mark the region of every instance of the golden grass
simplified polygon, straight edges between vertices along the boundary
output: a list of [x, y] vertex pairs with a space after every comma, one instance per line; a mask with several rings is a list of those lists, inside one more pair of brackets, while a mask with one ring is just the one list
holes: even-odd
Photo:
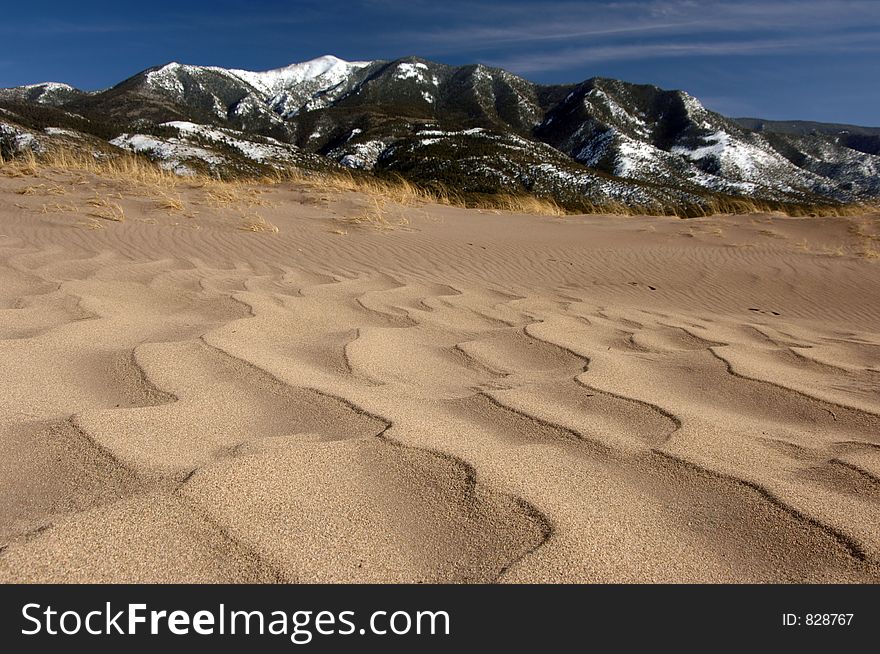
[[36, 156], [32, 151], [29, 150], [21, 155], [12, 159], [0, 161], [0, 170], [6, 177], [18, 177], [33, 176], [37, 174], [39, 165]]
[[42, 204], [41, 213], [45, 214], [49, 213], [60, 212], [79, 213], [80, 210], [78, 206], [68, 203], [53, 203], [49, 204]]
[[[55, 148], [36, 156], [30, 151], [3, 165], [3, 173], [15, 176], [38, 176], [42, 170], [53, 170], [91, 174], [112, 182], [128, 190], [143, 189], [153, 192], [171, 191], [179, 185], [187, 183], [185, 179], [161, 168], [144, 157], [128, 154], [114, 155], [104, 154], [98, 155], [87, 152], [65, 148]], [[89, 183], [84, 178], [78, 183]]]
[[[858, 221], [850, 220], [848, 227], [848, 231], [853, 235], [864, 240], [880, 242], [880, 225], [874, 224], [869, 220], [865, 221]], [[877, 229], [877, 233], [868, 230], [873, 227]]]
[[552, 199], [533, 196], [504, 193], [493, 197], [483, 206], [477, 203], [478, 208], [498, 209], [514, 213], [550, 216], [566, 216], [568, 212]]
[[[354, 222], [385, 228], [400, 223], [401, 216], [392, 216], [402, 207], [432, 203], [471, 208], [550, 216], [563, 216], [568, 214], [649, 215], [688, 217], [701, 217], [723, 214], [761, 214], [780, 213], [792, 216], [857, 216], [876, 211], [876, 206], [861, 204], [839, 205], [817, 205], [771, 202], [721, 196], [702, 198], [700, 204], [678, 205], [659, 203], [635, 206], [612, 200], [598, 203], [582, 202], [574, 206], [563, 206], [550, 198], [511, 193], [483, 194], [463, 194], [437, 183], [426, 189], [397, 175], [382, 176], [346, 170], [318, 172], [295, 169], [274, 169], [257, 177], [223, 180], [203, 173], [184, 177], [162, 168], [143, 156], [132, 154], [99, 154], [57, 147], [38, 156], [29, 151], [10, 160], [0, 160], [0, 173], [12, 177], [38, 176], [41, 170], [73, 171], [96, 176], [113, 183], [131, 193], [155, 198], [162, 208], [172, 211], [185, 211], [178, 191], [183, 188], [201, 189], [208, 204], [218, 208], [272, 206], [264, 196], [267, 187], [285, 183], [330, 194], [334, 192], [354, 192], [368, 196], [371, 205]], [[773, 222], [770, 217], [761, 222]]]
[[82, 227], [88, 229], [97, 230], [104, 229], [104, 226], [101, 221], [95, 218], [89, 218], [88, 220], [82, 221], [77, 222], [77, 226]]
[[[121, 189], [126, 195], [152, 198], [160, 208], [172, 212], [183, 212], [189, 216], [198, 213], [189, 209], [179, 193], [186, 189], [201, 191], [206, 204], [219, 208], [266, 206], [272, 204], [263, 197], [265, 189], [244, 180], [224, 181], [205, 175], [181, 176], [163, 169], [145, 157], [128, 153], [96, 156], [90, 153], [58, 148], [37, 156], [30, 151], [12, 160], [5, 160], [0, 167], [2, 174], [12, 177], [38, 177], [60, 173], [79, 173], [72, 184]], [[121, 222], [125, 217], [123, 208], [109, 198], [123, 199], [123, 193], [104, 190], [101, 194], [96, 189], [96, 197], [88, 201], [93, 216], [106, 220]], [[19, 191], [22, 195], [60, 195], [66, 192], [63, 186], [51, 182], [30, 185]]]
[[449, 203], [443, 201], [443, 192], [434, 192], [421, 188], [398, 175], [381, 177], [348, 171], [337, 171], [321, 173], [307, 172], [293, 169], [284, 173], [279, 172], [283, 181], [295, 183], [300, 186], [309, 187], [326, 191], [345, 191], [362, 193], [371, 197], [381, 198], [390, 203], [406, 205], [430, 202]]
[[380, 196], [372, 196], [367, 199], [366, 205], [359, 214], [345, 218], [345, 222], [352, 224], [369, 226], [379, 229], [391, 229], [397, 226], [403, 226], [409, 224], [409, 219], [402, 211], [399, 204], [397, 208], [389, 208], [390, 200]]
[[113, 222], [123, 222], [125, 219], [124, 209], [118, 203], [113, 202], [108, 198], [98, 196], [88, 200], [87, 204], [94, 209], [88, 213], [91, 216]]
[[372, 204], [364, 215], [354, 218], [355, 222], [383, 225], [392, 224], [387, 215], [393, 206], [416, 206], [424, 204], [436, 204], [540, 215], [561, 216], [570, 213], [553, 200], [534, 196], [509, 193], [475, 196], [467, 196], [452, 191], [444, 185], [435, 183], [429, 188], [420, 187], [399, 175], [378, 176], [346, 171], [341, 171], [322, 173], [291, 171], [283, 179], [301, 186], [328, 192], [351, 192], [360, 193], [369, 197]]
[[183, 211], [184, 207], [183, 203], [179, 196], [173, 197], [163, 193], [158, 202], [160, 208], [170, 211], [174, 211], [178, 212]]
[[279, 228], [265, 219], [264, 217], [258, 214], [251, 214], [243, 217], [242, 224], [237, 228], [242, 231], [246, 231], [258, 233], [279, 233]]
[[62, 186], [58, 185], [47, 186], [46, 184], [41, 184], [34, 186], [27, 186], [15, 192], [21, 195], [64, 195], [67, 191]]
[[838, 257], [842, 257], [846, 255], [846, 251], [843, 245], [840, 245], [832, 247], [827, 246], [823, 248], [822, 253], [827, 256]]
[[250, 185], [244, 182], [234, 181], [220, 181], [210, 178], [203, 186], [205, 197], [209, 204], [218, 208], [241, 206], [272, 206], [271, 202], [262, 197], [264, 190]]

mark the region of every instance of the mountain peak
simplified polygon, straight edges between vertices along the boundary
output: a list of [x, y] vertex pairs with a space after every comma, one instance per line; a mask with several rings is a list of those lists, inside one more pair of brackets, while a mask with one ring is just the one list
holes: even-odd
[[287, 87], [316, 80], [323, 82], [322, 86], [332, 86], [342, 81], [354, 71], [370, 65], [372, 61], [361, 61], [349, 62], [332, 55], [325, 55], [305, 62], [294, 63], [284, 67], [258, 72], [234, 69], [228, 71], [264, 92], [270, 93], [276, 93]]
[[[352, 62], [341, 59], [333, 55], [325, 55], [302, 62], [293, 63], [283, 67], [254, 73], [251, 74], [266, 76], [282, 76], [291, 81], [301, 82], [319, 77], [332, 77], [340, 73], [347, 74], [352, 70], [365, 67], [373, 63], [372, 61], [356, 61]], [[237, 73], [245, 71], [233, 71]]]
[[74, 90], [74, 87], [65, 83], [48, 81], [39, 83], [27, 85], [18, 88], [27, 89], [34, 89], [57, 90]]
[[314, 77], [325, 74], [335, 68], [340, 67], [346, 68], [353, 67], [362, 67], [372, 63], [368, 61], [349, 62], [333, 55], [327, 54], [313, 59], [302, 62], [296, 62], [282, 68], [276, 69], [266, 72], [275, 72], [284, 70], [288, 71], [292, 70], [303, 71], [307, 77]]

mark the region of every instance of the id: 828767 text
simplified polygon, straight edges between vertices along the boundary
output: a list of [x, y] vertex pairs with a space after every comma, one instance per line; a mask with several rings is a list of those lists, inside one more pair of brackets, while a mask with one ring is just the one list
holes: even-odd
[[806, 613], [801, 615], [793, 613], [784, 613], [782, 616], [782, 622], [784, 626], [849, 626], [852, 624], [854, 613]]

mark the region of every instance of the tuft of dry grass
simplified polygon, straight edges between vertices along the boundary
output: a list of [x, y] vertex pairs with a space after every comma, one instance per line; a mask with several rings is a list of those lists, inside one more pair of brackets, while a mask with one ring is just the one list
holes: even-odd
[[132, 154], [106, 155], [98, 155], [88, 152], [75, 151], [64, 148], [54, 148], [41, 157], [39, 163], [42, 167], [93, 174], [114, 181], [127, 188], [142, 187], [164, 191], [173, 190], [182, 184], [186, 184], [187, 178], [181, 177], [160, 167], [145, 157]]
[[87, 201], [88, 205], [94, 209], [88, 213], [91, 216], [113, 222], [123, 222], [125, 219], [124, 209], [119, 204], [108, 199], [97, 196]]
[[97, 230], [104, 229], [104, 226], [101, 221], [95, 218], [89, 218], [86, 220], [77, 222], [76, 225], [87, 229]]
[[373, 227], [380, 228], [390, 227], [390, 224], [385, 214], [385, 209], [387, 201], [378, 197], [371, 197], [367, 205], [359, 214], [346, 218], [346, 222], [362, 225], [365, 224]]
[[[260, 187], [260, 182], [269, 183], [270, 178], [255, 180], [221, 180], [204, 175], [180, 176], [159, 166], [145, 157], [129, 153], [96, 155], [92, 153], [59, 148], [45, 152], [38, 157], [30, 151], [2, 164], [2, 174], [14, 177], [41, 177], [43, 172], [55, 172], [78, 173], [75, 185], [111, 186], [129, 195], [152, 198], [161, 209], [173, 212], [190, 212], [181, 196], [181, 189], [199, 190], [208, 204], [218, 208], [232, 208], [272, 205], [264, 196], [266, 189]], [[109, 193], [105, 191], [89, 204], [96, 209], [95, 215], [105, 220], [122, 221], [125, 214], [119, 205], [109, 201], [110, 196], [122, 199], [122, 192]], [[59, 195], [66, 192], [62, 186], [42, 183], [29, 186], [20, 192], [24, 195]], [[97, 180], [88, 178], [93, 175]]]
[[166, 194], [162, 194], [158, 202], [159, 207], [168, 211], [180, 212], [184, 210], [184, 206], [182, 201], [179, 196], [175, 197]]
[[497, 209], [514, 213], [548, 216], [564, 216], [569, 213], [554, 200], [535, 196], [505, 193], [491, 196], [491, 200], [487, 201], [485, 206], [475, 205], [480, 208]]
[[258, 214], [251, 214], [243, 217], [242, 222], [238, 229], [243, 231], [247, 231], [257, 233], [279, 233], [279, 228], [265, 219], [264, 217]]
[[0, 170], [5, 176], [15, 178], [30, 176], [36, 176], [39, 166], [36, 156], [30, 149], [19, 156], [9, 160], [4, 159], [0, 165]]
[[860, 239], [867, 241], [871, 241], [880, 242], [880, 226], [868, 219], [860, 221], [850, 220], [847, 228], [850, 233]]
[[402, 204], [381, 196], [368, 196], [362, 210], [355, 215], [343, 218], [344, 222], [354, 225], [361, 225], [383, 230], [388, 230], [409, 225], [410, 220], [407, 214], [412, 210], [408, 205]]
[[859, 252], [859, 256], [871, 260], [875, 260], [880, 259], [880, 251], [869, 245], [865, 247]]
[[832, 247], [827, 246], [823, 248], [822, 253], [827, 256], [836, 257], [841, 257], [845, 256], [846, 252], [844, 246], [840, 245]]
[[79, 207], [73, 204], [65, 203], [54, 203], [50, 204], [42, 204], [41, 213], [45, 214], [58, 212], [77, 213], [80, 211]]
[[407, 205], [426, 203], [434, 203], [449, 204], [444, 198], [445, 193], [441, 191], [431, 191], [420, 187], [398, 175], [386, 177], [356, 173], [349, 171], [338, 171], [323, 173], [304, 172], [293, 170], [287, 173], [284, 180], [304, 187], [318, 189], [324, 192], [337, 192], [344, 191], [361, 193], [370, 197], [383, 199], [388, 203]]
[[271, 206], [271, 202], [262, 197], [263, 190], [240, 182], [230, 181], [219, 181], [211, 179], [203, 185], [205, 196], [209, 204], [218, 208], [242, 206]]
[[365, 195], [370, 199], [371, 205], [364, 216], [357, 217], [354, 222], [385, 225], [391, 205], [404, 206], [416, 206], [426, 204], [437, 204], [481, 209], [496, 210], [538, 215], [563, 216], [569, 213], [553, 200], [524, 194], [502, 193], [469, 197], [452, 191], [444, 185], [436, 183], [429, 188], [421, 187], [396, 174], [382, 177], [353, 172], [308, 173], [292, 171], [283, 179], [301, 186], [327, 192], [353, 192]]
[[45, 184], [41, 184], [34, 186], [28, 186], [18, 190], [15, 192], [21, 195], [36, 195], [40, 194], [45, 195], [62, 195], [66, 194], [66, 189], [59, 185], [48, 186]]

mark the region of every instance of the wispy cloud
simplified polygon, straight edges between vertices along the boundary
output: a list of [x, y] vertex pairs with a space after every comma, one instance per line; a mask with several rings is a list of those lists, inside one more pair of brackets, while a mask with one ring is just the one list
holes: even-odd
[[875, 33], [800, 37], [781, 37], [753, 40], [668, 41], [644, 43], [630, 43], [599, 45], [576, 48], [568, 48], [533, 54], [524, 54], [483, 60], [488, 64], [520, 73], [530, 73], [569, 69], [588, 63], [656, 58], [660, 57], [719, 56], [749, 56], [798, 52], [880, 52], [880, 40]]
[[456, 1], [443, 3], [444, 10], [437, 10], [438, 26], [427, 30], [393, 32], [387, 37], [402, 42], [417, 42], [434, 53], [483, 51], [508, 49], [512, 46], [531, 49], [570, 48], [573, 41], [590, 40], [589, 50], [606, 61], [616, 52], [623, 58], [652, 56], [658, 51], [688, 53], [689, 47], [676, 48], [675, 43], [653, 44], [643, 42], [673, 37], [703, 39], [705, 43], [689, 45], [693, 54], [708, 54], [714, 46], [706, 37], [717, 35], [714, 45], [718, 51], [729, 53], [735, 43], [757, 43], [751, 49], [767, 48], [770, 35], [783, 39], [803, 37], [801, 48], [809, 46], [809, 37], [823, 37], [833, 33], [842, 37], [851, 29], [872, 30], [880, 40], [880, 3], [875, 0], [778, 0], [733, 2], [681, 0], [650, 0], [646, 2], [625, 0], [621, 2], [519, 2], [501, 7], [494, 3], [468, 3], [466, 10]]

